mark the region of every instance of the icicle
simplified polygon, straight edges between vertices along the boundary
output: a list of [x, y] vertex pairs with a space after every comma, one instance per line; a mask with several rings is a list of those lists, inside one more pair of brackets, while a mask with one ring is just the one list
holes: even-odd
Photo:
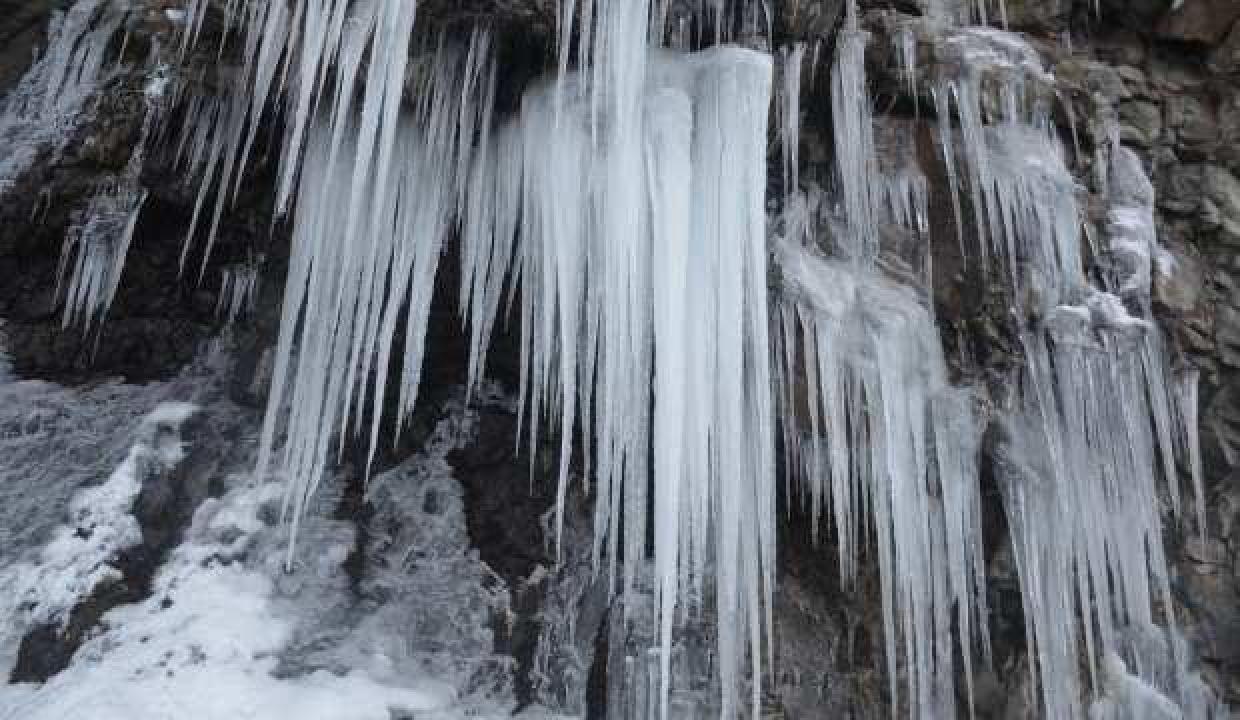
[[837, 167], [849, 237], [848, 247], [855, 252], [857, 260], [868, 261], [877, 255], [878, 232], [872, 189], [875, 185], [877, 162], [873, 130], [873, 119], [865, 72], [865, 55], [869, 36], [859, 27], [855, 3], [850, 1], [846, 20], [837, 40], [837, 57], [832, 72], [832, 103]]
[[221, 272], [221, 283], [216, 306], [216, 316], [223, 321], [226, 327], [233, 325], [238, 318], [254, 310], [257, 299], [262, 260], [260, 256], [258, 259], [225, 267]]
[[805, 57], [806, 47], [804, 43], [797, 43], [789, 48], [785, 48], [781, 54], [782, 84], [778, 93], [780, 102], [779, 109], [783, 173], [783, 185], [785, 197], [789, 197], [797, 192], [799, 184], [800, 109], [801, 75]]
[[906, 90], [914, 104], [915, 115], [920, 115], [919, 102], [917, 56], [917, 38], [913, 28], [906, 26], [898, 29], [892, 36], [895, 54], [899, 64], [899, 73], [906, 86]]
[[[539, 419], [549, 416], [562, 436], [560, 502], [564, 499], [571, 439], [577, 421], [595, 441], [590, 466], [596, 498], [594, 559], [627, 591], [644, 565], [649, 452], [653, 440], [655, 558], [663, 692], [668, 689], [671, 627], [690, 578], [714, 577], [726, 717], [734, 716], [739, 664], [748, 646], [757, 688], [773, 577], [773, 417], [767, 394], [764, 225], [765, 141], [771, 86], [770, 58], [740, 49], [717, 49], [694, 56], [651, 55], [649, 72], [599, 66], [599, 62], [631, 63], [624, 53], [647, 54], [643, 44], [623, 52], [620, 42], [594, 58], [594, 66], [525, 95], [519, 126], [524, 149], [519, 264], [522, 288], [522, 395], [531, 443], [543, 431]], [[617, 15], [622, 9], [599, 3], [600, 22], [629, 29], [597, 33], [613, 39], [641, 24]], [[510, 225], [511, 208], [496, 214], [496, 227]], [[514, 162], [500, 144], [501, 169]], [[503, 262], [504, 247], [490, 262]]]
[[78, 223], [68, 231], [62, 248], [58, 284], [66, 289], [62, 327], [79, 326], [85, 335], [101, 321], [111, 304], [119, 284], [139, 214], [147, 195], [145, 190], [125, 188], [96, 195], [78, 215]]
[[681, 574], [682, 506], [686, 482], [686, 419], [690, 324], [690, 275], [692, 180], [691, 142], [693, 126], [692, 103], [683, 92], [669, 89], [653, 96], [648, 107], [649, 140], [647, 148], [653, 252], [659, 253], [656, 261], [652, 257], [655, 349], [653, 438], [655, 489], [654, 533], [656, 548], [656, 603], [658, 607], [660, 652], [660, 717], [667, 717], [671, 678], [672, 633]]
[[1190, 471], [1194, 493], [1196, 517], [1200, 539], [1204, 544], [1208, 530], [1205, 502], [1204, 478], [1199, 426], [1199, 392], [1200, 372], [1195, 368], [1189, 368], [1180, 374], [1176, 382], [1174, 398], [1179, 414], [1185, 453], [1189, 461]]

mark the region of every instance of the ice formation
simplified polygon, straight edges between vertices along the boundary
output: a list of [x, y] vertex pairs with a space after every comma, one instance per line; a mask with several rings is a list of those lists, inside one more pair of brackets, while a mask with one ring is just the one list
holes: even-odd
[[[452, 37], [417, 34], [417, 3], [406, 0], [225, 3], [220, 51], [237, 61], [239, 82], [225, 93], [185, 98], [188, 121], [172, 143], [173, 155], [199, 187], [181, 266], [201, 244], [203, 274], [225, 212], [238, 193], [267, 112], [283, 113], [274, 209], [292, 222], [293, 238], [271, 389], [254, 464], [285, 479], [284, 510], [297, 535], [314, 537], [314, 498], [354, 435], [374, 460], [386, 431], [398, 432], [417, 405], [429, 312], [446, 252], [455, 240], [461, 280], [457, 293], [470, 339], [467, 396], [483, 396], [488, 342], [510, 308], [520, 322], [520, 443], [558, 436], [558, 498], [549, 533], [562, 540], [568, 483], [579, 474], [594, 499], [592, 565], [618, 597], [649, 586], [656, 647], [624, 700], [635, 714], [668, 716], [676, 624], [704, 611], [714, 616], [722, 718], [741, 715], [740, 687], [757, 713], [771, 646], [771, 597], [775, 579], [776, 429], [783, 441], [791, 499], [806, 503], [817, 535], [833, 527], [842, 577], [852, 582], [870, 545], [875, 545], [890, 702], [920, 717], [951, 717], [971, 706], [974, 664], [990, 662], [979, 480], [983, 428], [997, 417], [1003, 428], [1001, 487], [1020, 578], [1035, 683], [1048, 718], [1081, 717], [1091, 688], [1101, 717], [1176, 703], [1196, 718], [1207, 712], [1173, 641], [1141, 651], [1172, 658], [1175, 682], [1131, 672], [1134, 628], [1173, 624], [1158, 494], [1168, 485], [1178, 509], [1176, 458], [1186, 458], [1202, 514], [1195, 373], [1173, 370], [1149, 311], [1150, 275], [1163, 267], [1154, 229], [1152, 191], [1134, 154], [1109, 147], [1107, 247], [1088, 246], [1078, 186], [1049, 118], [1049, 79], [1036, 53], [1017, 36], [984, 27], [897, 33], [900, 80], [910, 95], [932, 97], [961, 252], [1001, 287], [1023, 326], [1024, 367], [1013, 395], [988, 408], [977, 389], [953, 386], [928, 298], [929, 189], [913, 143], [874, 117], [865, 71], [869, 37], [850, 1], [831, 74], [836, 192], [827, 194], [800, 179], [801, 75], [808, 49], [803, 43], [784, 50], [778, 84], [769, 54], [718, 42], [764, 28], [764, 3], [562, 0], [557, 71], [526, 89], [512, 117], [497, 114], [498, 55], [487, 28]], [[120, 25], [102, 1], [82, 0], [56, 21], [49, 51], [7, 107], [2, 132], [72, 113], [106, 77], [100, 49]], [[66, 324], [92, 325], [108, 310], [144, 196], [135, 180], [97, 196], [66, 243]], [[391, 483], [448, 484], [431, 457], [372, 479], [371, 492], [399, 510], [409, 502]], [[255, 301], [256, 263], [225, 269], [217, 311], [230, 324]], [[767, 237], [767, 116], [774, 96], [781, 157], [783, 214]], [[199, 44], [211, 2], [191, 0], [177, 16], [182, 56]], [[1002, 2], [938, 3], [927, 22], [1004, 14]], [[220, 569], [218, 579], [261, 605], [272, 581], [264, 574]], [[1085, 272], [1087, 251], [1106, 257], [1106, 278], [1092, 287]], [[283, 624], [250, 644], [260, 652], [288, 640]], [[916, 66], [925, 37], [936, 38], [934, 71]], [[218, 552], [219, 537], [183, 553]], [[303, 563], [290, 543], [284, 565]], [[317, 679], [339, 691], [345, 680]]]
[[[416, 404], [426, 319], [443, 242], [453, 226], [462, 228], [463, 295], [474, 339], [471, 378], [478, 379], [508, 272], [521, 283], [522, 397], [531, 444], [552, 424], [561, 435], [561, 503], [578, 427], [587, 439], [596, 504], [595, 560], [625, 587], [632, 582], [646, 542], [647, 456], [654, 445], [656, 563], [660, 569], [661, 615], [666, 638], [685, 592], [713, 574], [725, 687], [732, 688], [742, 647], [749, 646], [757, 677], [773, 568], [773, 440], [767, 357], [764, 214], [765, 141], [773, 72], [768, 56], [732, 47], [686, 56], [666, 54], [648, 47], [649, 8], [641, 3], [587, 3], [580, 8], [582, 27], [601, 41], [587, 48], [587, 65], [527, 92], [519, 118], [492, 129], [493, 72], [488, 35], [479, 31], [467, 45], [440, 42], [413, 61], [415, 111], [403, 112], [407, 56], [414, 18], [413, 3], [382, 2], [361, 5], [298, 3], [295, 27], [275, 9], [244, 18], [250, 95], [214, 99], [203, 124], [186, 129], [179, 146], [190, 168], [204, 171], [203, 194], [213, 181], [221, 190], [215, 216], [246, 155], [279, 62], [289, 63], [292, 111], [277, 205], [293, 210], [295, 234], [279, 348], [259, 467], [275, 463], [290, 479], [289, 511], [295, 525], [338, 446], [338, 433], [366, 431], [375, 453], [391, 363], [400, 361], [399, 419]], [[277, 48], [292, 32], [300, 52], [290, 60]], [[311, 114], [312, 96], [335, 99]], [[332, 58], [333, 81], [325, 81], [327, 57]]]
[[102, 320], [119, 286], [125, 262], [146, 192], [129, 188], [118, 188], [95, 196], [79, 213], [79, 221], [66, 235], [60, 261], [60, 278], [65, 290], [63, 326], [77, 325], [87, 331]]
[[220, 289], [217, 297], [216, 316], [230, 326], [239, 318], [253, 311], [256, 304], [261, 276], [262, 260], [261, 256], [241, 263], [236, 263], [221, 269]]
[[[847, 580], [856, 579], [859, 557], [873, 527], [878, 546], [888, 678], [894, 707], [899, 696], [897, 660], [907, 667], [911, 710], [920, 718], [955, 715], [954, 658], [962, 650], [971, 694], [970, 665], [974, 651], [988, 653], [983, 556], [980, 543], [980, 499], [978, 483], [981, 420], [968, 391], [950, 389], [934, 323], [912, 292], [882, 279], [874, 270], [859, 273], [846, 264], [832, 263], [795, 241], [783, 239], [776, 248], [783, 284], [779, 312], [782, 395], [780, 410], [789, 465], [804, 484], [801, 492], [817, 526], [826, 506], [831, 509], [842, 576]], [[798, 378], [804, 377], [805, 397], [798, 397]]]
[[44, 152], [60, 153], [72, 143], [76, 131], [90, 119], [90, 112], [98, 103], [97, 91], [117, 74], [117, 68], [107, 51], [121, 28], [126, 12], [106, 0], [84, 0], [54, 14], [48, 29], [46, 50], [17, 86], [5, 97], [0, 119], [0, 132], [6, 151], [0, 162], [0, 195], [7, 194]]
[[[1109, 277], [1101, 287], [1090, 287], [1084, 272], [1083, 214], [1061, 144], [1050, 130], [1046, 78], [1036, 54], [1016, 36], [982, 28], [936, 34], [937, 76], [926, 78], [935, 101], [942, 154], [959, 229], [964, 227], [962, 193], [968, 193], [983, 273], [1003, 273], [1011, 304], [1043, 319], [1023, 336], [1026, 367], [1015, 405], [1006, 411], [1004, 496], [1021, 581], [1034, 676], [1047, 717], [1081, 717], [1086, 686], [1077, 669], [1084, 656], [1095, 692], [1105, 686], [1096, 663], [1119, 652], [1121, 635], [1159, 620], [1173, 627], [1158, 497], [1167, 486], [1178, 509], [1177, 457], [1199, 473], [1191, 370], [1175, 393], [1161, 337], [1148, 317], [1151, 272], [1163, 267], [1153, 225], [1153, 192], [1134, 154], [1116, 145], [1110, 150]], [[791, 203], [777, 251], [781, 273], [782, 420], [790, 462], [808, 481], [801, 490], [816, 519], [830, 499], [844, 577], [854, 574], [860, 528], [875, 527], [884, 603], [883, 610], [892, 698], [896, 698], [897, 652], [903, 650], [913, 715], [931, 717], [953, 714], [951, 643], [955, 634], [963, 651], [966, 684], [974, 650], [986, 655], [976, 464], [981, 426], [946, 384], [933, 321], [909, 289], [885, 292], [866, 262], [883, 225], [918, 215], [890, 202], [891, 213], [880, 213], [883, 193], [918, 201], [917, 181], [903, 190], [869, 114], [864, 78], [866, 39], [849, 18], [839, 41], [833, 96], [843, 220], [835, 223], [844, 240], [813, 229], [814, 202]], [[852, 266], [829, 262], [803, 246], [804, 237], [855, 261]], [[1183, 693], [1174, 702], [1199, 717], [1208, 704]], [[916, 57], [908, 38], [921, 36], [905, 27], [900, 56]], [[909, 60], [903, 61], [904, 80], [921, 81]], [[1188, 693], [1183, 676], [1167, 692]], [[940, 613], [959, 612], [955, 627]], [[856, 459], [868, 447], [872, 459]]]
[[[9, 192], [34, 170], [37, 160], [58, 157], [73, 145], [79, 132], [92, 121], [102, 102], [101, 91], [122, 72], [121, 59], [113, 56], [108, 50], [123, 30], [129, 8], [104, 0], [85, 0], [53, 15], [46, 50], [14, 90], [7, 95], [0, 119], [0, 137], [7, 151], [0, 161], [0, 197]], [[66, 234], [61, 255], [58, 290], [64, 290], [63, 326], [79, 326], [85, 333], [101, 320], [114, 298], [140, 212], [147, 195], [139, 180], [147, 142], [165, 107], [163, 95], [153, 84], [143, 96], [144, 112], [140, 138], [126, 167], [76, 210], [73, 226]], [[159, 57], [159, 44], [154, 42], [148, 61]]]

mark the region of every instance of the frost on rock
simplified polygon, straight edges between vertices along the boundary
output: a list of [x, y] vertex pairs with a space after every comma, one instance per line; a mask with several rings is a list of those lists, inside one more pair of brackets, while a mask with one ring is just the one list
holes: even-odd
[[[279, 534], [270, 505], [279, 502], [279, 485], [245, 480], [244, 476], [232, 476], [228, 494], [203, 506], [196, 514], [187, 542], [177, 548], [155, 579], [151, 597], [141, 603], [119, 607], [104, 617], [105, 630], [91, 639], [78, 651], [70, 667], [41, 686], [10, 686], [0, 697], [0, 713], [36, 720], [70, 717], [89, 705], [91, 717], [100, 720], [181, 717], [224, 720], [248, 714], [255, 717], [299, 717], [323, 720], [388, 720], [393, 712], [409, 713], [449, 705], [451, 691], [439, 684], [409, 680], [400, 686], [385, 686], [363, 670], [342, 675], [324, 670], [286, 679], [275, 675], [281, 656], [298, 623], [297, 606], [286, 599], [288, 591], [281, 587]], [[326, 553], [318, 560], [325, 568], [344, 559], [348, 543], [317, 547]], [[321, 602], [328, 584], [307, 573]]]
[[373, 646], [391, 661], [393, 676], [426, 675], [450, 681], [460, 697], [500, 705], [511, 702], [514, 672], [513, 659], [495, 652], [512, 627], [509, 592], [502, 579], [478, 559], [467, 532], [463, 491], [446, 460], [449, 452], [465, 446], [477, 432], [476, 412], [452, 402], [421, 453], [397, 467], [374, 477], [366, 493], [376, 511], [368, 523], [368, 572], [361, 585], [362, 593], [379, 605], [367, 614], [354, 632], [357, 646]]

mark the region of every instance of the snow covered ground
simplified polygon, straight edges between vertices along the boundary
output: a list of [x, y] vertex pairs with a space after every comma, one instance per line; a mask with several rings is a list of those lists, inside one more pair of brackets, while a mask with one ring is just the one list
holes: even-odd
[[[0, 395], [20, 399], [1, 407], [0, 476], [5, 497], [67, 496], [43, 512], [57, 520], [38, 533], [22, 533], [31, 513], [0, 514], [0, 535], [10, 541], [0, 564], [0, 602], [6, 603], [0, 654], [6, 676], [12, 667], [23, 634], [38, 623], [66, 623], [71, 608], [100, 584], [117, 579], [116, 554], [143, 541], [134, 505], [145, 478], [177, 469], [194, 446], [234, 438], [230, 453], [207, 445], [208, 468], [181, 467], [174, 478], [212, 472], [213, 495], [198, 506], [183, 538], [156, 572], [148, 598], [111, 609], [78, 649], [68, 667], [44, 683], [0, 684], [0, 719], [200, 720], [228, 719], [370, 720], [510, 717], [513, 707], [510, 658], [494, 654], [487, 618], [508, 611], [507, 590], [469, 547], [459, 486], [444, 458], [472, 429], [469, 413], [455, 405], [420, 455], [372, 480], [372, 491], [384, 494], [379, 517], [389, 531], [372, 534], [366, 557], [374, 569], [357, 588], [343, 566], [356, 544], [355, 523], [331, 518], [344, 486], [337, 477], [326, 482], [301, 528], [293, 573], [284, 572], [287, 529], [280, 521], [284, 484], [251, 472], [258, 420], [226, 399], [218, 358], [172, 381], [140, 387], [117, 383], [91, 389], [69, 389], [44, 383], [0, 381]], [[73, 487], [67, 489], [29, 472], [40, 449]], [[113, 467], [81, 463], [69, 447], [89, 444], [100, 457], [113, 458]], [[196, 435], [178, 430], [195, 414], [219, 432]], [[545, 719], [552, 715], [532, 708], [520, 716]], [[131, 421], [114, 417], [124, 407]]]

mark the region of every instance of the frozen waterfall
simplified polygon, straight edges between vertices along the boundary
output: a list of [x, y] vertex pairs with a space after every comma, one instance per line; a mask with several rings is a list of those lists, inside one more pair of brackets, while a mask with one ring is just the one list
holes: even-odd
[[[562, 543], [573, 482], [592, 503], [591, 567], [615, 598], [649, 587], [653, 639], [640, 685], [646, 714], [671, 718], [676, 628], [709, 617], [720, 718], [759, 717], [777, 651], [772, 615], [780, 508], [811, 516], [811, 538], [848, 588], [876, 577], [886, 697], [893, 713], [928, 719], [972, 715], [979, 673], [993, 669], [983, 491], [992, 475], [1020, 587], [1031, 688], [1046, 718], [1211, 717], [1217, 706], [1191, 667], [1177, 621], [1163, 534], [1165, 501], [1180, 518], [1183, 474], [1198, 528], [1205, 517], [1196, 369], [1178, 361], [1151, 308], [1153, 278], [1175, 271], [1158, 243], [1153, 188], [1138, 157], [1114, 135], [1097, 139], [1096, 208], [1055, 123], [1055, 79], [1023, 37], [990, 26], [1008, 22], [1003, 0], [928, 3], [925, 17], [906, 16], [885, 49], [870, 44], [873, 21], [849, 0], [836, 27], [833, 57], [821, 59], [813, 38], [774, 49], [770, 3], [758, 0], [558, 0], [547, 74], [519, 88], [505, 88], [505, 51], [497, 27], [442, 28], [425, 23], [415, 0], [187, 1], [171, 46], [183, 61], [201, 47], [234, 64], [215, 95], [161, 77], [165, 48], [153, 47], [142, 132], [129, 163], [78, 207], [61, 253], [57, 300], [64, 326], [97, 332], [117, 292], [149, 193], [141, 178], [148, 145], [159, 144], [195, 188], [179, 269], [203, 281], [226, 219], [266, 141], [271, 143], [273, 223], [292, 232], [280, 321], [254, 472], [284, 480], [283, 517], [291, 528], [284, 568], [297, 569], [297, 537], [314, 518], [316, 493], [355, 443], [364, 448], [366, 481], [385, 444], [395, 444], [418, 408], [433, 302], [450, 277], [470, 348], [463, 404], [484, 395], [491, 338], [509, 321], [519, 328], [518, 444], [533, 450], [553, 441], [557, 487], [549, 534]], [[120, 0], [82, 0], [56, 15], [45, 52], [3, 107], [0, 136], [24, 148], [63, 147], [113, 77], [108, 52], [129, 17]], [[986, 283], [1015, 337], [1017, 365], [998, 381], [950, 355], [935, 303], [936, 248], [959, 249], [962, 274]], [[226, 328], [257, 312], [259, 284], [279, 268], [257, 249], [221, 269], [214, 313]], [[892, 53], [909, 117], [877, 118], [869, 75], [876, 50]], [[419, 472], [449, 487], [456, 521], [461, 490], [417, 463], [376, 475], [372, 489], [415, 507], [396, 484]], [[802, 117], [826, 113], [834, 135], [815, 153], [802, 152]], [[0, 158], [0, 197], [36, 162], [33, 150]], [[819, 84], [831, 101], [811, 108], [802, 99]], [[426, 467], [444, 463], [447, 424]], [[453, 556], [467, 541], [452, 525]], [[164, 129], [174, 105], [183, 123]]]

